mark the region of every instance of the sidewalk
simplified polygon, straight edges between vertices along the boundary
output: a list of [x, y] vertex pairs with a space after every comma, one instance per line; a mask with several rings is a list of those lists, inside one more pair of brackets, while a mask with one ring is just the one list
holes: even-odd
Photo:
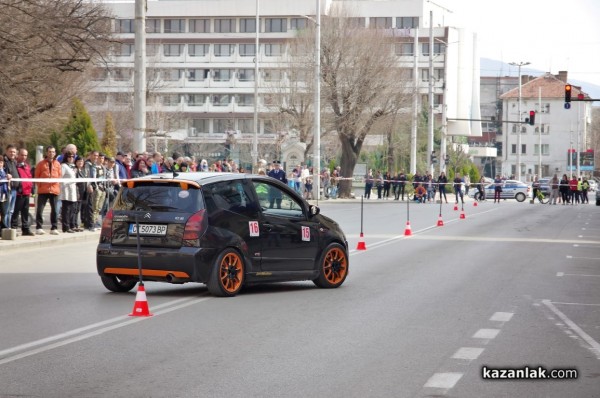
[[88, 241], [92, 240], [97, 242], [99, 240], [100, 230], [93, 232], [86, 231], [75, 233], [65, 233], [59, 232], [59, 235], [49, 235], [49, 229], [46, 229], [44, 235], [26, 236], [18, 236], [13, 240], [6, 240], [0, 239], [0, 253], [4, 254], [6, 252], [26, 248], [38, 248], [54, 246], [67, 244], [75, 242]]

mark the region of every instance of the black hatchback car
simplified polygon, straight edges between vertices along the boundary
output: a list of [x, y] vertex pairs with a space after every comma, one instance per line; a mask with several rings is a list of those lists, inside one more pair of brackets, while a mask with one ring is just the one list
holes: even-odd
[[128, 292], [137, 284], [140, 271], [144, 281], [157, 281], [173, 283], [197, 282], [206, 284], [211, 294], [219, 296], [235, 296], [244, 285], [255, 283], [312, 280], [319, 288], [338, 288], [347, 277], [349, 265], [348, 244], [344, 234], [336, 222], [321, 214], [318, 207], [309, 204], [285, 184], [266, 176], [228, 173], [162, 173], [125, 182], [103, 222], [97, 253], [97, 269], [104, 287], [115, 292]]

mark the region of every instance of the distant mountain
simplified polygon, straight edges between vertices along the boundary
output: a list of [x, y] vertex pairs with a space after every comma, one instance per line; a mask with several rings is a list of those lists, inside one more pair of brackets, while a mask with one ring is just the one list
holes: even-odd
[[[485, 58], [480, 58], [480, 75], [488, 77], [509, 76], [517, 76], [517, 68], [501, 61]], [[582, 81], [569, 79], [570, 83], [576, 86], [580, 86], [584, 92], [588, 94], [592, 98], [600, 98], [600, 86]], [[547, 72], [524, 67], [520, 70], [522, 74], [529, 74], [533, 76], [539, 76]], [[593, 103], [594, 106], [600, 106], [600, 103]]]

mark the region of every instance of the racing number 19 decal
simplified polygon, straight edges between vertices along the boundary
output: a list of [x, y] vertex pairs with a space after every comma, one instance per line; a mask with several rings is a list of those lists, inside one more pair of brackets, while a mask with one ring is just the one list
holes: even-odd
[[250, 237], [258, 237], [259, 235], [259, 226], [258, 221], [249, 221], [249, 233]]
[[310, 228], [306, 226], [302, 226], [302, 232], [301, 230], [302, 237], [302, 241], [310, 241]]

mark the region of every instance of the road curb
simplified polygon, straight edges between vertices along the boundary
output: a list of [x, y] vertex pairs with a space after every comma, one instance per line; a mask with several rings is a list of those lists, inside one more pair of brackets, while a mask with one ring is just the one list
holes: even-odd
[[92, 240], [99, 241], [99, 232], [86, 232], [81, 232], [76, 235], [63, 233], [59, 235], [46, 235], [30, 237], [24, 237], [20, 236], [13, 240], [0, 240], [0, 251], [4, 253], [9, 251], [13, 251], [21, 249], [29, 249], [44, 248], [54, 246], [69, 244], [76, 242], [80, 242]]

